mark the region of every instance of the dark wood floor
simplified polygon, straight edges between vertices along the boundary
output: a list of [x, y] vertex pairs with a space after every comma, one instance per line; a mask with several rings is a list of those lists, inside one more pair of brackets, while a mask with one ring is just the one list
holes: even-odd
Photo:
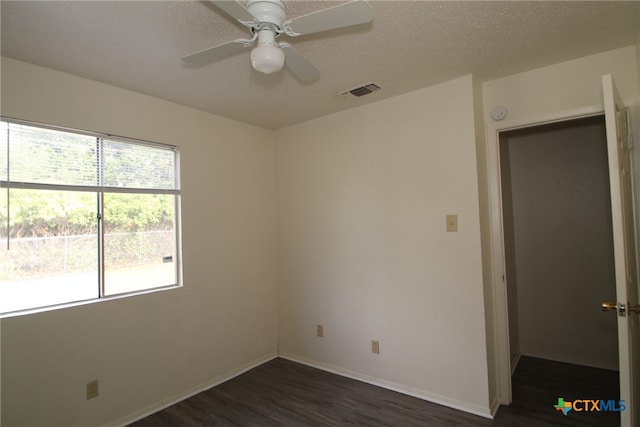
[[618, 399], [619, 391], [617, 372], [523, 357], [513, 377], [513, 405], [501, 407], [495, 419], [490, 420], [329, 373], [280, 358], [275, 359], [231, 380], [132, 424], [133, 427], [198, 426], [347, 426], [460, 426], [522, 427], [557, 426], [619, 426], [619, 414], [614, 412], [569, 412], [566, 417], [553, 408], [560, 396], [569, 402], [578, 399]]

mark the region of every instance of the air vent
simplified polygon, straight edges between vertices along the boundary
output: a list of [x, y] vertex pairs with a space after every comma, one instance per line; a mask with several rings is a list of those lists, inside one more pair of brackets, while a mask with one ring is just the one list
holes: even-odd
[[343, 96], [350, 95], [357, 97], [365, 96], [382, 88], [379, 84], [372, 82], [366, 84], [341, 92], [337, 95]]

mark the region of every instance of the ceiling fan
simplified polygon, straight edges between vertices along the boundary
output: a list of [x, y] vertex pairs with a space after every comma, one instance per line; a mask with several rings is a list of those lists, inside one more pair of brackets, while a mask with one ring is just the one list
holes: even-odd
[[220, 60], [243, 51], [257, 42], [257, 46], [252, 49], [250, 56], [252, 66], [258, 72], [269, 74], [282, 70], [284, 64], [301, 82], [309, 82], [319, 78], [319, 71], [288, 43], [275, 41], [282, 34], [293, 37], [371, 22], [373, 18], [373, 11], [367, 0], [355, 0], [287, 20], [285, 3], [279, 0], [247, 0], [244, 6], [234, 0], [209, 0], [217, 7], [250, 29], [253, 36], [249, 39], [238, 39], [196, 52], [181, 58], [187, 63], [201, 65]]

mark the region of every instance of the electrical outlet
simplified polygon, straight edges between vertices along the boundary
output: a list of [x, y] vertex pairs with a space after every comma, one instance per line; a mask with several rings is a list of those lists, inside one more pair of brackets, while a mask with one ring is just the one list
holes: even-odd
[[380, 353], [379, 346], [379, 341], [377, 340], [372, 340], [371, 343], [371, 349], [372, 353], [378, 354]]
[[317, 327], [317, 336], [319, 337], [323, 337], [324, 335], [324, 330], [323, 325], [318, 324]]
[[99, 386], [98, 381], [97, 379], [90, 382], [86, 384], [86, 390], [87, 400], [92, 399], [98, 397], [99, 393]]

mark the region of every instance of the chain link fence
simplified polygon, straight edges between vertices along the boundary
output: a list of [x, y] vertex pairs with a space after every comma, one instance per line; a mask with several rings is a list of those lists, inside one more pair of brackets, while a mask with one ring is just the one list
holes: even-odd
[[[8, 242], [10, 250], [2, 249], [0, 256], [0, 280], [7, 281], [45, 277], [73, 272], [97, 271], [98, 261], [98, 239], [96, 234], [83, 235], [19, 238], [13, 238]], [[173, 230], [156, 231], [104, 234], [104, 260], [106, 269], [135, 266], [161, 262], [171, 259], [175, 251], [175, 234]]]

